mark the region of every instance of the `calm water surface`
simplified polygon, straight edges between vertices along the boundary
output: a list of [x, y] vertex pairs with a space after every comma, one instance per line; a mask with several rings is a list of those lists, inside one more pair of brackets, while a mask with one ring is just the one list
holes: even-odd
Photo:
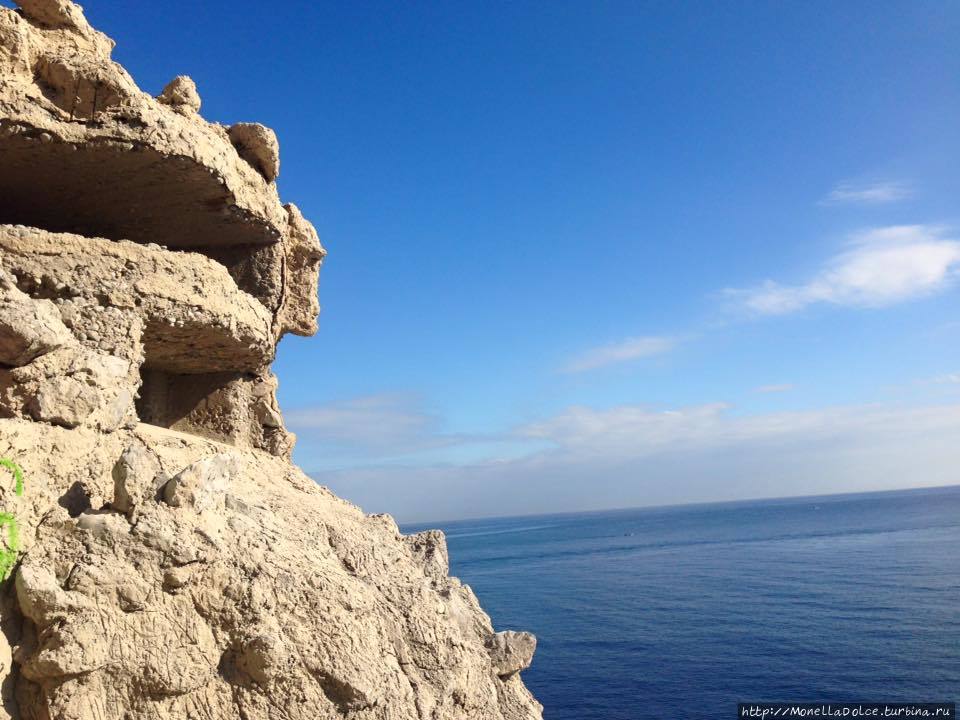
[[451, 572], [473, 587], [498, 629], [526, 629], [539, 636], [538, 654], [523, 679], [544, 705], [547, 720], [634, 720], [640, 718], [733, 718], [738, 700], [850, 701], [960, 701], [960, 487], [939, 489], [444, 523], [451, 557]]

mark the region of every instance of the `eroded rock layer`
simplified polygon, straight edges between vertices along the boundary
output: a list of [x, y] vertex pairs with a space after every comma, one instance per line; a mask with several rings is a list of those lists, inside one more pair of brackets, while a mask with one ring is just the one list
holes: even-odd
[[23, 470], [30, 487], [22, 498], [3, 497], [6, 504], [35, 535], [6, 600], [12, 658], [18, 678], [7, 706], [19, 703], [24, 718], [446, 718], [533, 719], [540, 713], [516, 672], [529, 664], [532, 648], [527, 637], [510, 649], [511, 633], [496, 634], [469, 588], [448, 575], [444, 536], [436, 531], [403, 537], [389, 516], [369, 516], [323, 489], [287, 462], [259, 451], [245, 451], [149, 425], [108, 433], [10, 419], [0, 422], [2, 451], [24, 459]]
[[389, 516], [369, 516], [315, 484], [289, 462], [294, 437], [285, 430], [270, 365], [281, 336], [316, 332], [318, 271], [325, 253], [313, 227], [294, 205], [281, 205], [274, 182], [281, 168], [275, 133], [256, 122], [223, 127], [201, 119], [201, 96], [189, 77], [175, 77], [154, 99], [110, 58], [113, 42], [89, 26], [80, 8], [67, 0], [18, 0], [19, 10], [0, 9], [0, 481], [0, 529], [0, 718], [90, 720], [201, 718], [293, 718], [537, 720], [541, 709], [519, 679], [533, 657], [536, 641], [528, 632], [496, 631], [469, 588], [449, 576], [445, 540], [438, 530], [404, 537]]

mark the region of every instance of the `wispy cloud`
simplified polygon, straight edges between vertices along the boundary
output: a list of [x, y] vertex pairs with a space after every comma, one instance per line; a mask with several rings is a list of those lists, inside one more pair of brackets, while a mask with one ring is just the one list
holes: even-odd
[[678, 343], [677, 338], [658, 336], [628, 338], [621, 342], [610, 344], [589, 350], [575, 358], [562, 369], [567, 373], [577, 373], [665, 353], [673, 349]]
[[928, 225], [877, 227], [854, 234], [849, 240], [847, 248], [829, 261], [813, 279], [802, 285], [785, 285], [769, 280], [757, 287], [744, 289], [729, 289], [724, 292], [738, 306], [752, 313], [763, 315], [777, 315], [793, 312], [815, 303], [825, 303], [861, 307], [883, 307], [933, 294], [945, 288], [956, 276], [960, 267], [960, 242], [946, 237], [944, 228]]
[[444, 419], [425, 410], [419, 397], [412, 393], [384, 393], [348, 399], [319, 406], [288, 410], [284, 416], [288, 426], [298, 437], [297, 452], [298, 460], [312, 469], [368, 466], [372, 463], [384, 465], [416, 464], [443, 459], [462, 463], [471, 459], [495, 457], [515, 457], [536, 450], [536, 443], [510, 433], [478, 433], [448, 432]]
[[823, 493], [955, 483], [960, 452], [960, 404], [914, 407], [850, 406], [744, 416], [719, 403], [661, 411], [631, 404], [602, 410], [579, 405], [513, 431], [518, 439], [535, 441], [540, 447], [514, 459], [409, 466], [367, 467], [317, 475], [318, 479], [371, 511], [388, 511], [406, 520], [593, 510], [600, 508]]
[[697, 438], [704, 438], [712, 434], [720, 418], [729, 406], [724, 403], [714, 403], [677, 410], [657, 411], [638, 405], [624, 405], [605, 410], [599, 410], [585, 406], [572, 406], [553, 418], [519, 428], [516, 432], [525, 437], [551, 441], [567, 452], [574, 452], [580, 457], [599, 455], [605, 457], [625, 454], [632, 456], [646, 455], [678, 442], [692, 442]]
[[292, 410], [285, 413], [286, 422], [297, 434], [328, 452], [339, 454], [361, 453], [365, 455], [378, 457], [444, 446], [458, 441], [457, 437], [442, 434], [439, 430], [439, 420], [422, 409], [414, 396], [400, 393], [373, 395], [346, 400], [317, 407]]
[[933, 379], [933, 382], [937, 384], [960, 384], [960, 373], [949, 373], [944, 375], [939, 376]]
[[775, 393], [781, 393], [790, 391], [794, 389], [794, 385], [789, 383], [784, 383], [782, 384], [773, 384], [763, 385], [755, 388], [754, 391], [758, 393], [768, 394]]
[[824, 198], [819, 203], [823, 205], [837, 205], [846, 204], [875, 205], [892, 203], [908, 198], [913, 194], [913, 190], [908, 183], [887, 181], [888, 182], [862, 183], [843, 182], [839, 184]]

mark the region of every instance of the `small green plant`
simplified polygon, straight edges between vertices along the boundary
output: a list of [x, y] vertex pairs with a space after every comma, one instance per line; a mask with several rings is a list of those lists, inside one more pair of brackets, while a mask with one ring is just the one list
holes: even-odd
[[[20, 544], [18, 524], [14, 515], [5, 511], [0, 513], [0, 533], [5, 526], [7, 530], [5, 541], [0, 536], [0, 581], [5, 580], [12, 572], [18, 559]], [[7, 468], [13, 475], [15, 483], [15, 493], [18, 497], [23, 495], [24, 491], [23, 473], [20, 467], [14, 462], [6, 458], [0, 458], [0, 466]]]

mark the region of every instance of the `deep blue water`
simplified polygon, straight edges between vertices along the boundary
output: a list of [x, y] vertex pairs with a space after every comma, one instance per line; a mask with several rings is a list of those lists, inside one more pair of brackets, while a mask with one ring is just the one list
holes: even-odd
[[636, 720], [640, 718], [734, 718], [737, 701], [960, 701], [960, 487], [938, 489], [443, 523], [451, 556], [451, 571], [474, 589], [497, 629], [527, 629], [539, 636], [537, 655], [523, 678], [545, 708], [546, 720]]

